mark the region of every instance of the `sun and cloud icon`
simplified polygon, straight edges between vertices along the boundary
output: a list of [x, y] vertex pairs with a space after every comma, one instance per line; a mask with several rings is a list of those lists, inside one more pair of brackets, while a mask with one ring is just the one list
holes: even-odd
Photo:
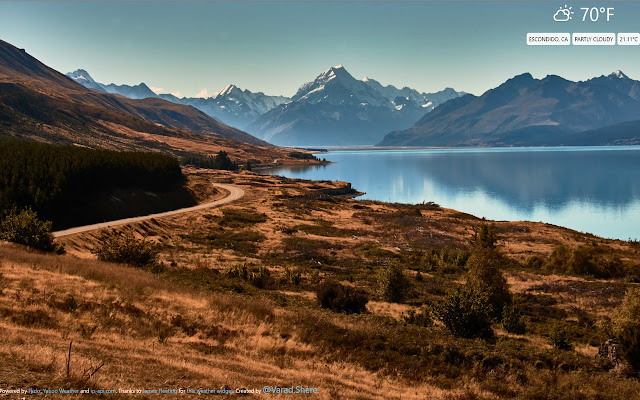
[[573, 10], [572, 12], [572, 7], [570, 7], [565, 4], [565, 6], [564, 7], [560, 7], [556, 12], [553, 17], [554, 21], [559, 22], [566, 22], [572, 19], [572, 14], [574, 14]]

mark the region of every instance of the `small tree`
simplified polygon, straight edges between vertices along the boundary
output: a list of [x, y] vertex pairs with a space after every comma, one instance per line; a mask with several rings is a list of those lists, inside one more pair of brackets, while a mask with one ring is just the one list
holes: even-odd
[[505, 330], [510, 333], [522, 334], [525, 333], [525, 325], [524, 321], [520, 312], [517, 308], [512, 305], [509, 305], [503, 308], [502, 319], [502, 325]]
[[419, 326], [424, 327], [428, 327], [433, 325], [433, 315], [431, 309], [428, 307], [424, 307], [420, 309], [411, 308], [405, 312], [402, 316], [405, 323]]
[[493, 336], [493, 332], [491, 328], [491, 317], [492, 309], [486, 292], [476, 290], [468, 286], [463, 286], [457, 288], [449, 293], [444, 300], [435, 309], [435, 315], [453, 335], [465, 338], [472, 338], [477, 337], [488, 338]]
[[365, 312], [368, 299], [366, 295], [351, 287], [342, 285], [334, 281], [325, 281], [319, 285], [316, 291], [317, 300], [320, 307], [339, 312], [344, 312], [348, 314]]
[[495, 225], [484, 223], [478, 227], [474, 227], [474, 233], [472, 237], [471, 242], [472, 246], [476, 247], [489, 248], [495, 248], [497, 240], [497, 235], [495, 231]]
[[51, 252], [64, 253], [64, 246], [54, 243], [52, 233], [52, 223], [49, 221], [43, 221], [38, 218], [36, 212], [29, 208], [19, 211], [12, 209], [0, 222], [0, 240], [4, 240], [28, 246], [42, 251]]
[[613, 335], [618, 338], [620, 345], [621, 355], [636, 371], [640, 371], [640, 288], [633, 288], [628, 290], [621, 305], [614, 310], [611, 320], [611, 326]]
[[225, 170], [234, 171], [238, 170], [238, 165], [229, 158], [228, 154], [224, 151], [220, 151], [215, 157], [215, 161], [218, 167], [217, 169]]
[[492, 308], [492, 317], [499, 322], [502, 317], [504, 307], [512, 305], [512, 297], [505, 279], [502, 274], [501, 269], [505, 262], [504, 257], [497, 249], [492, 247], [476, 246], [471, 256], [467, 262], [467, 284], [474, 288], [474, 290], [484, 292], [488, 295], [488, 300]]
[[557, 325], [554, 329], [550, 336], [550, 344], [559, 349], [564, 350], [570, 350], [572, 347], [569, 341], [565, 328], [561, 325]]
[[401, 267], [396, 263], [391, 263], [391, 264], [382, 268], [378, 276], [378, 288], [380, 296], [385, 300], [391, 302], [401, 302], [406, 296], [407, 292], [408, 282]]
[[98, 260], [110, 262], [130, 264], [137, 267], [146, 268], [150, 268], [155, 271], [162, 269], [158, 263], [157, 257], [160, 251], [154, 244], [143, 239], [136, 239], [131, 231], [123, 232], [114, 231], [110, 232], [102, 231], [98, 244], [91, 252], [97, 255]]

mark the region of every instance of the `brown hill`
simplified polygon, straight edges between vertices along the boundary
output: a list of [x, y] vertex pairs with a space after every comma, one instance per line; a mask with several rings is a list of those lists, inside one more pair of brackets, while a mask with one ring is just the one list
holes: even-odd
[[25, 52], [0, 39], [0, 136], [13, 136], [54, 143], [81, 145], [91, 147], [127, 150], [138, 149], [151, 149], [176, 154], [199, 152], [206, 153], [221, 148], [229, 150], [241, 149], [249, 153], [273, 153], [272, 158], [280, 155], [271, 145], [244, 132], [228, 126], [191, 107], [153, 98], [136, 100], [117, 95], [98, 92], [86, 88], [47, 66]]

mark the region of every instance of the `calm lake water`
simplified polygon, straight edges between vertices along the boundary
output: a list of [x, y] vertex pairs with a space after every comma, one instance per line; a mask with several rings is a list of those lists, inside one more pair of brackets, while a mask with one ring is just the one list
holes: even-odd
[[359, 198], [392, 202], [417, 203], [432, 201], [446, 207], [495, 220], [519, 220], [542, 221], [610, 238], [627, 239], [640, 239], [640, 145], [614, 147], [514, 148], [472, 149], [369, 150], [335, 151], [319, 154], [335, 164], [302, 168], [280, 167], [267, 172], [271, 174], [303, 179], [348, 181], [358, 190], [367, 194]]

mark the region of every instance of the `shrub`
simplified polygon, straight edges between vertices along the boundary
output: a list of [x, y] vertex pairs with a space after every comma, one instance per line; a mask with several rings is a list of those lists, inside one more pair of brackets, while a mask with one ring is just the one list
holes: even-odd
[[435, 315], [453, 335], [460, 337], [469, 338], [480, 337], [487, 338], [493, 336], [493, 332], [491, 328], [491, 317], [492, 309], [486, 292], [477, 290], [468, 286], [463, 286], [451, 291], [441, 303], [436, 306]]
[[610, 257], [605, 257], [602, 253], [603, 249], [597, 246], [591, 246], [583, 245], [573, 249], [563, 245], [560, 245], [554, 249], [548, 262], [544, 264], [544, 269], [551, 272], [579, 275], [588, 275], [600, 278], [608, 278], [612, 277], [623, 276], [625, 272], [624, 266], [621, 260], [616, 256]]
[[262, 266], [256, 270], [251, 272], [249, 276], [249, 283], [254, 286], [261, 289], [269, 286], [271, 282], [271, 276], [270, 272], [266, 267]]
[[503, 308], [502, 319], [502, 325], [505, 330], [510, 333], [522, 334], [525, 333], [525, 325], [524, 321], [520, 312], [517, 308], [512, 305], [509, 305]]
[[254, 268], [250, 269], [245, 264], [241, 266], [237, 265], [233, 266], [227, 269], [225, 272], [228, 277], [237, 278], [247, 282], [258, 288], [264, 288], [269, 287], [272, 281], [270, 271], [265, 267]]
[[317, 300], [320, 307], [338, 312], [343, 312], [348, 314], [365, 312], [368, 299], [366, 295], [351, 287], [346, 286], [334, 281], [325, 281], [319, 285], [316, 291]]
[[570, 343], [564, 326], [557, 325], [553, 331], [550, 336], [550, 344], [557, 348], [561, 350], [570, 350], [572, 347]]
[[64, 246], [54, 243], [52, 232], [52, 223], [49, 221], [42, 221], [38, 219], [37, 213], [28, 208], [19, 212], [13, 208], [0, 222], [0, 240], [4, 240], [28, 246], [42, 251], [51, 252], [64, 253]]
[[98, 326], [97, 324], [88, 324], [80, 323], [78, 330], [82, 338], [89, 340], [91, 339], [96, 330], [97, 330]]
[[285, 283], [290, 284], [296, 286], [300, 284], [301, 278], [301, 273], [299, 270], [286, 267], [285, 267], [284, 271], [284, 275], [283, 278]]
[[475, 247], [490, 248], [494, 248], [497, 241], [497, 235], [495, 232], [495, 227], [493, 224], [489, 225], [485, 223], [478, 227], [474, 227], [474, 233], [471, 240], [471, 244]]
[[526, 265], [530, 268], [536, 269], [540, 269], [544, 266], [545, 262], [544, 258], [538, 255], [533, 255], [527, 259]]
[[96, 254], [98, 259], [102, 261], [127, 264], [143, 268], [149, 268], [154, 271], [158, 271], [162, 268], [158, 263], [157, 257], [160, 251], [154, 244], [149, 242], [144, 239], [136, 239], [131, 231], [123, 232], [112, 231], [112, 232], [103, 231], [100, 236], [98, 244], [91, 252]]
[[633, 288], [628, 290], [621, 305], [614, 310], [611, 320], [613, 335], [618, 338], [620, 343], [621, 355], [636, 371], [640, 371], [640, 288]]
[[402, 268], [395, 262], [382, 268], [378, 275], [378, 288], [381, 298], [390, 302], [401, 302], [406, 296], [407, 292], [408, 282], [404, 274]]
[[228, 208], [223, 210], [223, 216], [219, 224], [231, 227], [242, 227], [247, 225], [251, 225], [261, 223], [267, 221], [267, 216], [262, 213], [258, 213], [254, 211], [241, 209]]
[[403, 321], [407, 324], [418, 325], [416, 326], [427, 327], [433, 325], [433, 316], [430, 308], [426, 307], [419, 310], [412, 308], [407, 311], [403, 316]]
[[488, 300], [492, 310], [492, 316], [496, 321], [500, 321], [504, 307], [512, 304], [512, 298], [506, 281], [502, 274], [501, 269], [505, 262], [504, 256], [496, 249], [491, 247], [478, 246], [474, 250], [467, 263], [468, 270], [467, 277], [467, 284], [474, 288], [475, 291], [484, 292], [488, 295]]

